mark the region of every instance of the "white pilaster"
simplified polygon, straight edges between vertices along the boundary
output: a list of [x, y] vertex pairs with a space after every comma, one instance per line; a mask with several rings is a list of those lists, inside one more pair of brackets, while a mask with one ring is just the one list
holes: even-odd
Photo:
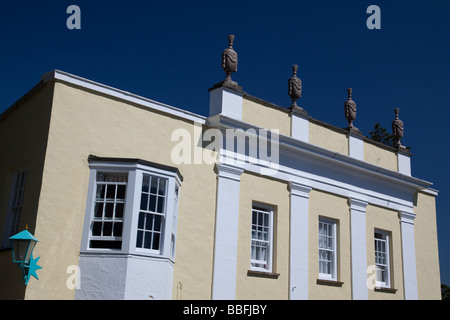
[[357, 300], [368, 300], [367, 274], [367, 261], [366, 226], [366, 207], [368, 203], [365, 201], [349, 198], [350, 212], [351, 251], [352, 284], [352, 299]]
[[311, 191], [311, 187], [292, 181], [290, 183], [290, 273], [289, 280], [290, 284], [289, 289], [289, 298], [292, 300], [308, 299], [308, 227], [309, 205], [309, 192]]
[[397, 155], [398, 168], [398, 172], [406, 175], [411, 176], [411, 165], [410, 156], [400, 152], [398, 152]]
[[216, 214], [215, 231], [212, 294], [212, 299], [221, 300], [228, 300], [235, 299], [236, 287], [237, 254], [238, 238], [239, 197], [240, 183], [240, 177], [243, 171], [242, 169], [226, 164], [217, 165], [218, 176]]
[[399, 213], [401, 228], [402, 250], [403, 265], [404, 289], [405, 300], [414, 300], [418, 299], [417, 284], [416, 262], [415, 249], [414, 224], [414, 220], [416, 216], [413, 212], [401, 212]]
[[361, 135], [349, 133], [348, 136], [349, 152], [349, 156], [356, 159], [363, 161], [364, 161], [364, 143], [363, 136]]
[[291, 112], [291, 137], [298, 140], [306, 142], [309, 142], [309, 122], [308, 118], [306, 114], [304, 115], [297, 112]]
[[219, 114], [227, 116], [234, 119], [242, 120], [242, 111], [243, 97], [243, 93], [223, 86], [217, 88], [210, 91], [210, 112], [209, 116], [213, 116]]

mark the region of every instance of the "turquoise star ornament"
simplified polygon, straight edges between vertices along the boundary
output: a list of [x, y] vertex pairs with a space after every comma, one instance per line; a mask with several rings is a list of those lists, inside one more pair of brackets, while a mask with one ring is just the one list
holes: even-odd
[[40, 257], [33, 259], [33, 255], [31, 255], [30, 261], [28, 266], [24, 266], [24, 268], [27, 270], [24, 270], [24, 281], [26, 285], [27, 285], [30, 278], [32, 276], [39, 280], [36, 271], [43, 268], [41, 266], [37, 265], [37, 263], [40, 258]]

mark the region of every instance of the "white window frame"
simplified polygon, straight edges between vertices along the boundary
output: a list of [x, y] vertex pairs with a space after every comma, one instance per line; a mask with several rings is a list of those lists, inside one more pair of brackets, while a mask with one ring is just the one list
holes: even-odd
[[[391, 276], [390, 253], [390, 232], [378, 229], [375, 229], [374, 234], [374, 247], [376, 275], [376, 286], [382, 288], [391, 288]], [[386, 277], [385, 281], [380, 281], [380, 272], [386, 272]], [[380, 261], [377, 257], [381, 258], [384, 254], [384, 261]], [[381, 238], [377, 238], [375, 234], [379, 234]]]
[[[266, 204], [262, 204], [257, 202], [252, 202], [252, 215], [251, 226], [252, 224], [251, 245], [250, 270], [256, 271], [267, 272], [273, 272], [273, 262], [274, 240], [274, 207]], [[252, 258], [253, 247], [254, 245], [254, 241], [265, 242], [266, 244], [267, 255], [265, 260], [257, 260]], [[254, 237], [254, 227], [268, 228], [268, 240], [262, 240]], [[259, 220], [256, 221], [256, 224], [253, 223], [253, 215], [256, 213], [264, 214], [268, 215], [268, 226], [259, 225]], [[257, 266], [259, 264], [265, 264], [265, 267]]]
[[[125, 208], [122, 209], [122, 216], [120, 219], [116, 214], [118, 205], [126, 205], [126, 189], [128, 185], [128, 172], [110, 172], [98, 170], [96, 175], [96, 179], [94, 188], [95, 195], [93, 201], [93, 212], [91, 224], [91, 232], [89, 238], [89, 247], [93, 249], [92, 242], [102, 242], [106, 243], [111, 242], [118, 242], [122, 243], [123, 228], [124, 220]], [[117, 175], [126, 175], [127, 177], [126, 181], [97, 181], [98, 175], [99, 173], [112, 174], [112, 176]], [[118, 198], [118, 191], [119, 187], [125, 187], [124, 199]], [[101, 198], [97, 197], [97, 189], [100, 185], [105, 187], [103, 194]], [[106, 223], [111, 225], [111, 235], [104, 235], [105, 227]], [[121, 236], [116, 234], [115, 226], [118, 224], [122, 224]], [[97, 204], [99, 204], [102, 211], [100, 215], [96, 214], [97, 208]], [[112, 186], [114, 186], [114, 193], [113, 198], [109, 197]], [[94, 234], [95, 225], [101, 226], [99, 231], [98, 229]], [[111, 211], [111, 217], [106, 216], [107, 211]], [[106, 209], [108, 206], [112, 207], [111, 210]], [[96, 235], [97, 232], [100, 231], [100, 235]], [[119, 180], [123, 180], [123, 176], [122, 178]], [[105, 247], [100, 249], [106, 249]]]
[[[319, 271], [319, 279], [337, 281], [337, 257], [338, 259], [337, 252], [337, 221], [335, 220], [323, 217], [319, 217], [318, 232], [318, 249], [319, 257], [318, 255]], [[332, 231], [331, 241], [332, 249], [325, 248], [321, 248], [321, 242], [320, 238], [321, 236], [320, 231], [320, 227], [321, 223]], [[330, 264], [329, 269], [330, 267], [330, 272], [327, 273], [321, 272], [321, 261], [326, 261], [321, 259], [321, 251], [325, 251], [330, 253], [330, 260], [328, 260]]]
[[22, 212], [24, 192], [26, 186], [27, 176], [27, 168], [22, 168], [13, 172], [13, 177], [10, 192], [7, 215], [6, 220], [4, 231], [4, 236], [1, 244], [1, 248], [9, 248], [11, 247], [9, 238], [15, 234], [19, 231], [18, 229]]
[[[176, 233], [176, 223], [178, 211], [178, 194], [180, 189], [182, 178], [176, 168], [161, 165], [137, 159], [103, 158], [90, 157], [89, 168], [90, 166], [90, 174], [84, 226], [80, 252], [84, 254], [130, 254], [168, 258], [173, 261], [174, 256]], [[90, 247], [90, 242], [93, 238], [91, 233], [95, 207], [94, 203], [96, 188], [96, 180], [97, 172], [122, 173], [128, 173], [128, 178], [123, 216], [122, 244], [121, 249], [93, 248]], [[166, 179], [166, 195], [164, 221], [162, 225], [160, 242], [160, 246], [158, 250], [142, 248], [136, 246], [141, 198], [142, 184], [144, 175]]]
[[[143, 179], [148, 177], [150, 183], [148, 192], [141, 189], [140, 196], [141, 201], [138, 213], [138, 220], [136, 242], [136, 250], [140, 251], [141, 250], [157, 254], [160, 254], [162, 242], [161, 242], [164, 232], [167, 215], [168, 182], [168, 179], [159, 175], [153, 175], [146, 172], [142, 175], [141, 187], [143, 184]], [[163, 195], [159, 194], [160, 189], [158, 189], [157, 195], [151, 192], [151, 184], [154, 179], [157, 181], [159, 187], [160, 181], [164, 181], [164, 188]], [[143, 199], [144, 193], [147, 197], [145, 209], [142, 206], [144, 198]], [[155, 204], [154, 211], [151, 207], [152, 198], [154, 198]], [[150, 243], [150, 248], [144, 248], [147, 244], [147, 238]], [[162, 207], [159, 207], [159, 199], [163, 199]], [[157, 248], [153, 248], [156, 242], [156, 238], [158, 244]], [[141, 224], [141, 217], [143, 217], [143, 220]]]

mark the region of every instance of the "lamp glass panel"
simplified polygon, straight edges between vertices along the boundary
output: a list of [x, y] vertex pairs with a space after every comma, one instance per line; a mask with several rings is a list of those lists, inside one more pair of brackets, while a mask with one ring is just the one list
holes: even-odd
[[24, 262], [27, 252], [28, 247], [30, 240], [14, 240], [12, 241], [13, 253], [13, 262], [18, 263]]
[[36, 241], [30, 240], [13, 240], [13, 245], [12, 243], [13, 249], [13, 262], [16, 263], [23, 263], [27, 264], [29, 262], [32, 253], [36, 244]]
[[36, 244], [36, 241], [31, 240], [30, 243], [30, 244], [26, 253], [25, 259], [25, 263], [29, 263], [32, 253]]

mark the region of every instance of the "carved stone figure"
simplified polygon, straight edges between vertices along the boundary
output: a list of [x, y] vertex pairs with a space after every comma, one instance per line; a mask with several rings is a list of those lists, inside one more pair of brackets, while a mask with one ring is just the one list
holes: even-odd
[[224, 81], [232, 81], [231, 78], [231, 74], [237, 71], [238, 60], [238, 56], [234, 49], [233, 50], [234, 35], [230, 35], [228, 36], [229, 46], [223, 51], [222, 58], [222, 67], [226, 74], [226, 80]]
[[300, 79], [297, 76], [298, 65], [293, 65], [292, 67], [293, 71], [293, 75], [292, 76], [288, 81], [288, 93], [292, 101], [291, 109], [292, 108], [299, 108], [297, 105], [297, 100], [301, 97], [302, 91], [302, 83]]
[[397, 147], [403, 147], [401, 144], [401, 138], [403, 137], [404, 133], [404, 126], [403, 122], [399, 119], [399, 108], [396, 108], [394, 109], [395, 113], [395, 118], [393, 122], [392, 123], [392, 127], [393, 135], [397, 141], [395, 145]]
[[348, 88], [347, 90], [348, 94], [348, 100], [344, 103], [345, 115], [346, 118], [348, 122], [348, 129], [354, 128], [353, 123], [356, 118], [356, 104], [352, 99], [352, 88]]

